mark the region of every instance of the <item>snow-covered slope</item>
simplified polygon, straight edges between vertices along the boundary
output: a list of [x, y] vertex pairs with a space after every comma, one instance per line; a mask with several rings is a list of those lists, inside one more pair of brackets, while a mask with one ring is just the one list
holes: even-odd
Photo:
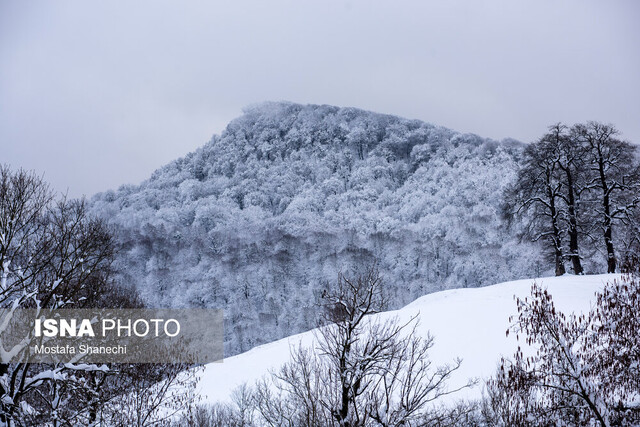
[[[401, 320], [406, 320], [419, 313], [419, 331], [426, 336], [428, 330], [436, 340], [430, 353], [432, 360], [438, 364], [447, 363], [460, 356], [464, 362], [448, 384], [452, 387], [465, 382], [469, 377], [484, 378], [493, 375], [501, 355], [511, 357], [518, 345], [525, 346], [523, 342], [518, 343], [512, 333], [507, 338], [505, 332], [509, 325], [508, 317], [516, 312], [514, 296], [523, 297], [528, 296], [533, 281], [546, 287], [552, 295], [558, 309], [565, 312], [583, 312], [589, 310], [596, 292], [607, 282], [619, 277], [619, 275], [600, 275], [578, 276], [566, 275], [562, 277], [552, 277], [512, 281], [481, 288], [459, 289], [449, 290], [426, 295], [397, 311], [382, 313], [377, 316], [397, 316]], [[306, 346], [314, 345], [314, 332], [310, 331], [257, 347], [249, 351], [207, 366], [199, 383], [199, 388], [204, 402], [227, 401], [234, 388], [245, 382], [252, 384], [272, 369], [276, 369], [289, 359], [290, 347], [301, 343]], [[481, 397], [482, 381], [475, 388], [465, 390], [449, 397], [454, 399]]]

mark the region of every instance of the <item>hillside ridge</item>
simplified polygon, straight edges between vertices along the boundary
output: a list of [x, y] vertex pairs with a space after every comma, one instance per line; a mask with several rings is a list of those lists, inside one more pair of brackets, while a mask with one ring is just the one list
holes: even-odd
[[[434, 338], [434, 345], [429, 354], [435, 366], [450, 362], [457, 357], [464, 359], [461, 368], [450, 378], [450, 388], [465, 384], [468, 378], [484, 379], [494, 375], [501, 356], [511, 357], [519, 345], [527, 352], [531, 351], [524, 339], [516, 340], [515, 334], [506, 337], [505, 332], [509, 327], [509, 317], [517, 311], [514, 295], [520, 298], [527, 297], [534, 282], [548, 290], [552, 296], [557, 309], [565, 313], [586, 313], [595, 301], [595, 292], [600, 291], [604, 284], [620, 278], [620, 274], [607, 274], [576, 276], [567, 274], [561, 277], [547, 277], [506, 282], [475, 289], [454, 289], [436, 292], [419, 298], [398, 310], [376, 314], [381, 320], [396, 317], [403, 323], [417, 315], [419, 324], [418, 335], [424, 338], [430, 333]], [[233, 391], [244, 383], [251, 385], [290, 360], [290, 351], [301, 345], [307, 348], [314, 347], [315, 338], [313, 330], [256, 347], [245, 353], [226, 358], [222, 363], [214, 363], [207, 365], [201, 377], [198, 387], [205, 403], [224, 402], [229, 401]], [[479, 385], [459, 393], [444, 397], [443, 402], [453, 403], [461, 398], [476, 399], [482, 398], [482, 380]]]

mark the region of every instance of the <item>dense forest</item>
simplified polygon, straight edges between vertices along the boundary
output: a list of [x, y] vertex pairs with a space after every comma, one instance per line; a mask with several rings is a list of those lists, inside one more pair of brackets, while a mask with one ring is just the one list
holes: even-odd
[[[120, 285], [134, 287], [148, 306], [217, 307], [225, 309], [227, 355], [315, 326], [318, 303], [340, 272], [349, 272], [375, 263], [385, 280], [391, 308], [399, 307], [426, 293], [454, 287], [476, 287], [511, 279], [553, 274], [553, 264], [547, 261], [544, 242], [527, 237], [528, 224], [505, 214], [504, 194], [514, 185], [525, 153], [525, 145], [513, 140], [497, 141], [454, 131], [422, 122], [350, 108], [286, 103], [265, 103], [249, 108], [202, 148], [157, 170], [147, 181], [96, 195], [90, 202], [91, 212], [107, 220], [114, 229], [118, 248], [116, 263]], [[586, 273], [606, 269], [606, 255], [585, 249], [583, 268]]]

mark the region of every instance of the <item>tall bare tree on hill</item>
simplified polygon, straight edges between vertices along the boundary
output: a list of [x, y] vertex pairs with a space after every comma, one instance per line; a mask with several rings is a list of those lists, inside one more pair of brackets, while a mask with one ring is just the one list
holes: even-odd
[[619, 132], [613, 125], [591, 121], [584, 124], [578, 124], [572, 128], [572, 137], [584, 147], [585, 156], [590, 174], [589, 188], [593, 191], [593, 202], [590, 207], [596, 214], [594, 226], [601, 231], [607, 255], [607, 271], [611, 273], [615, 272], [618, 264], [614, 241], [613, 230], [615, 224], [629, 224], [633, 215], [633, 211], [640, 202], [640, 173], [636, 156], [637, 147], [618, 138]]
[[[556, 276], [564, 274], [564, 259], [570, 260], [575, 274], [583, 273], [581, 249], [597, 250], [599, 244], [594, 243], [603, 237], [608, 273], [615, 272], [618, 264], [616, 246], [620, 244], [614, 238], [615, 227], [621, 227], [619, 236], [637, 237], [640, 197], [640, 167], [636, 155], [637, 147], [616, 137], [619, 133], [613, 126], [595, 122], [575, 125], [570, 129], [561, 123], [553, 124], [545, 135], [525, 149], [516, 182], [505, 193], [505, 213], [507, 217], [516, 216], [521, 219], [529, 238], [534, 241], [544, 240], [548, 242], [554, 256]], [[564, 240], [568, 240], [568, 249], [563, 246]]]
[[526, 219], [526, 234], [534, 241], [546, 240], [551, 248], [554, 261], [556, 275], [563, 275], [565, 271], [564, 259], [566, 255], [563, 243], [563, 236], [561, 204], [563, 198], [562, 183], [558, 180], [559, 168], [558, 162], [559, 156], [558, 147], [552, 138], [543, 138], [527, 147], [523, 154], [522, 166], [518, 173], [516, 182], [506, 191], [506, 214]]
[[567, 127], [560, 122], [551, 126], [548, 133], [543, 136], [542, 140], [550, 146], [549, 152], [554, 154], [552, 161], [556, 162], [558, 169], [558, 182], [562, 184], [559, 196], [564, 203], [563, 215], [569, 239], [569, 251], [566, 255], [571, 262], [574, 274], [581, 274], [583, 270], [579, 247], [579, 206], [581, 197], [585, 187], [584, 150], [575, 139], [570, 138]]
[[394, 318], [383, 320], [370, 315], [381, 312], [385, 306], [382, 282], [377, 269], [373, 268], [353, 279], [340, 276], [336, 289], [325, 294], [326, 317], [316, 336], [317, 344], [313, 349], [298, 348], [293, 350], [291, 361], [274, 373], [271, 380], [259, 384], [256, 394], [258, 411], [266, 425], [324, 426], [359, 427], [371, 426], [432, 425], [437, 418], [439, 425], [455, 425], [454, 418], [459, 414], [432, 406], [440, 397], [472, 385], [472, 381], [452, 389], [447, 388], [447, 382], [461, 364], [461, 360], [456, 358], [451, 364], [433, 367], [427, 353], [433, 345], [432, 337], [421, 338], [416, 329], [416, 317], [404, 322]]

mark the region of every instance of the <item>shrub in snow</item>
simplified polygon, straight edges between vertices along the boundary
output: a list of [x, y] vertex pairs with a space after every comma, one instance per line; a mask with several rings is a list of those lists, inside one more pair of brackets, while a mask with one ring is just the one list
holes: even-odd
[[517, 300], [518, 310], [512, 330], [536, 350], [533, 355], [525, 356], [520, 347], [512, 360], [503, 360], [495, 377], [489, 381], [484, 411], [487, 418], [497, 425], [531, 425], [550, 424], [573, 425], [637, 425], [640, 421], [640, 279], [636, 273], [628, 273], [619, 280], [608, 284], [597, 294], [596, 305], [588, 314], [567, 316], [555, 309], [550, 293], [534, 284], [530, 299]]

